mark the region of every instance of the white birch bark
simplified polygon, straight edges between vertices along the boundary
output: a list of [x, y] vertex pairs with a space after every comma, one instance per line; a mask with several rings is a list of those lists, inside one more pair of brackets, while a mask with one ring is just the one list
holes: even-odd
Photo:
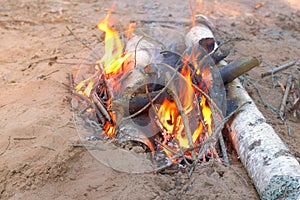
[[242, 162], [254, 184], [261, 198], [266, 200], [277, 199], [300, 199], [300, 166], [298, 162], [290, 152], [289, 150], [263, 116], [238, 80], [236, 80], [229, 84], [228, 85], [228, 97], [231, 99], [236, 99], [239, 105], [247, 101], [251, 101], [251, 104], [246, 104], [243, 110], [238, 113], [234, 118], [231, 124], [231, 129], [230, 136], [235, 148], [239, 155]]

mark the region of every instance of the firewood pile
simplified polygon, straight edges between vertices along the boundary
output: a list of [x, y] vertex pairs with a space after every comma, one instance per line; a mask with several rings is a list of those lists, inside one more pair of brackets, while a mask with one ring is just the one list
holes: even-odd
[[[227, 153], [222, 134], [222, 130], [227, 121], [235, 112], [226, 115], [227, 106], [225, 85], [252, 68], [259, 64], [258, 59], [250, 57], [232, 62], [222, 67], [217, 67], [218, 63], [228, 55], [221, 51], [205, 17], [200, 17], [196, 23], [185, 32], [184, 28], [178, 30], [160, 25], [133, 29], [136, 25], [131, 23], [123, 35], [117, 32], [110, 24], [111, 9], [105, 18], [98, 23], [98, 28], [105, 32], [105, 40], [99, 49], [94, 50], [91, 54], [100, 56], [93, 66], [84, 65], [75, 76], [70, 75], [71, 91], [77, 100], [76, 113], [91, 131], [91, 135], [85, 139], [99, 142], [108, 141], [118, 146], [133, 150], [139, 149], [139, 152], [146, 153], [152, 162], [153, 170], [157, 172], [175, 172], [179, 170], [187, 171], [191, 174], [197, 163], [212, 159], [222, 162], [228, 163]], [[242, 105], [236, 111], [240, 109]]]

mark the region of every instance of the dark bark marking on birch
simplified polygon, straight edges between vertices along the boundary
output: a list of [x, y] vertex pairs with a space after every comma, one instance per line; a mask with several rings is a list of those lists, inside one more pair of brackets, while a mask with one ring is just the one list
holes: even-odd
[[290, 151], [283, 149], [278, 152], [274, 154], [274, 158], [277, 158], [281, 156], [290, 156], [291, 155]]
[[263, 158], [264, 162], [263, 163], [264, 166], [266, 166], [270, 165], [269, 161], [273, 159], [267, 156], [266, 156], [264, 157]]
[[258, 146], [262, 145], [261, 144], [261, 140], [260, 139], [256, 141], [254, 141], [251, 145], [250, 144], [248, 148], [249, 150], [250, 151], [251, 151]]
[[266, 121], [262, 118], [258, 118], [260, 119], [255, 120], [255, 122], [249, 122], [248, 125], [251, 126], [256, 126], [265, 122]]

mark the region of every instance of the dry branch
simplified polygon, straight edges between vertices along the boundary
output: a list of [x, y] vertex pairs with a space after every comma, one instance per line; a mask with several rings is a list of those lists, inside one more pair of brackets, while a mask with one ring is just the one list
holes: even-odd
[[111, 123], [113, 123], [113, 122], [108, 112], [104, 106], [100, 101], [96, 94], [94, 92], [91, 97], [94, 102], [96, 106], [107, 120]]
[[285, 109], [287, 103], [287, 99], [290, 92], [290, 90], [292, 83], [292, 75], [289, 75], [288, 78], [286, 85], [286, 86], [283, 98], [282, 97], [282, 102], [280, 107], [279, 114], [282, 121], [284, 121]]
[[83, 46], [87, 48], [96, 55], [97, 55], [95, 51], [94, 53], [94, 50], [88, 45], [79, 38], [71, 29], [71, 27], [70, 29], [67, 25], [66, 27], [68, 31], [69, 31], [71, 35], [73, 35], [76, 40], [80, 42]]
[[288, 63], [281, 66], [275, 68], [267, 72], [261, 74], [261, 77], [263, 77], [275, 74], [276, 73], [288, 68], [296, 64], [298, 62], [294, 61], [292, 61]]

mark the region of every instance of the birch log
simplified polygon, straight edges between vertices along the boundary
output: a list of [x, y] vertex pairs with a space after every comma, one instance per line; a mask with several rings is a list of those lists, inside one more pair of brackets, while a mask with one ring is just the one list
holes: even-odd
[[[261, 199], [267, 200], [276, 199], [295, 199], [300, 200], [300, 166], [298, 162], [293, 156], [271, 126], [266, 121], [266, 120], [246, 91], [237, 79], [228, 84], [227, 98], [231, 100], [234, 100], [240, 105], [247, 101], [251, 101], [253, 103], [245, 105], [244, 109], [235, 116], [230, 125], [231, 129], [230, 136], [234, 146], [242, 162], [254, 184], [259, 194]], [[192, 28], [190, 34], [187, 34], [186, 44], [189, 45], [192, 43], [196, 44], [199, 40], [207, 37], [211, 38], [213, 35], [209, 28], [204, 26], [196, 27]], [[221, 61], [220, 65], [227, 65], [226, 61]], [[188, 38], [192, 36], [194, 38]]]
[[266, 200], [277, 199], [300, 199], [300, 167], [298, 161], [293, 156], [271, 126], [266, 121], [266, 120], [237, 79], [228, 85], [228, 99], [236, 99], [239, 105], [246, 101], [250, 101], [253, 103], [245, 105], [243, 110], [236, 115], [230, 125], [231, 129], [230, 136], [235, 148], [239, 155], [242, 162], [254, 184], [261, 198]]

